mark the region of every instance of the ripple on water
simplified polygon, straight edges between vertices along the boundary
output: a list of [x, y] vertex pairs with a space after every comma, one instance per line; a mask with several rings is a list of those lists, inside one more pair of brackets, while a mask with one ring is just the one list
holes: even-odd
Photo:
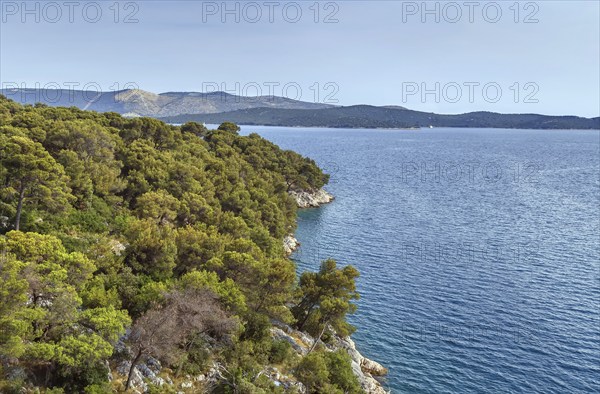
[[[581, 393], [600, 392], [600, 238], [600, 182], [599, 133], [583, 131], [478, 130], [438, 129], [419, 131], [327, 130], [244, 127], [243, 132], [255, 131], [287, 149], [293, 149], [316, 160], [319, 164], [335, 169], [328, 190], [338, 197], [332, 205], [300, 213], [297, 237], [303, 245], [295, 257], [300, 270], [317, 268], [320, 260], [329, 257], [355, 265], [361, 271], [359, 312], [350, 319], [359, 328], [354, 337], [362, 353], [385, 364], [391, 370], [386, 382], [394, 393]], [[468, 163], [478, 163], [480, 169], [491, 163], [502, 171], [499, 179], [486, 178], [480, 170], [475, 177], [461, 176], [451, 182], [442, 172], [438, 178], [407, 172], [407, 164], [425, 165], [425, 171], [451, 163], [466, 169]], [[516, 167], [531, 171], [524, 176], [514, 176]]]

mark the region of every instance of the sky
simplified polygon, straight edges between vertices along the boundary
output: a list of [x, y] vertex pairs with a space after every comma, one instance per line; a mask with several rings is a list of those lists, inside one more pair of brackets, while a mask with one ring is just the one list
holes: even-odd
[[556, 115], [600, 116], [600, 1], [455, 1], [255, 1], [230, 2], [216, 1], [0, 1], [0, 82], [2, 87], [55, 88], [111, 91], [127, 88], [137, 88], [157, 93], [173, 91], [220, 91], [249, 96], [273, 94], [299, 100], [343, 105], [397, 105], [417, 110], [441, 113], [461, 113], [481, 110], [508, 113], [538, 113]]

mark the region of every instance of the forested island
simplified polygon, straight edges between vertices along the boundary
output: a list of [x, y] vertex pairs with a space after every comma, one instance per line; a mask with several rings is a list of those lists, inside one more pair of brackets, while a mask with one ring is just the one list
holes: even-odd
[[103, 393], [112, 392], [185, 393], [340, 393], [385, 392], [370, 374], [385, 374], [385, 368], [359, 355], [348, 336], [355, 330], [346, 320], [346, 315], [355, 311], [357, 269], [339, 265], [333, 260], [324, 261], [318, 272], [303, 272], [298, 278], [295, 265], [287, 256], [283, 240], [295, 231], [297, 206], [294, 194], [319, 192], [329, 179], [312, 160], [282, 149], [257, 135], [240, 136], [236, 124], [224, 123], [215, 131], [195, 122], [176, 127], [151, 118], [127, 119], [114, 112], [99, 113], [72, 108], [22, 105], [0, 96], [0, 393]]
[[477, 128], [541, 129], [600, 129], [600, 118], [585, 118], [574, 116], [552, 116], [536, 114], [505, 114], [490, 112], [473, 112], [461, 114], [440, 114], [416, 111], [400, 107], [380, 107], [364, 105], [316, 109], [251, 108], [222, 113], [196, 114], [187, 114], [160, 118], [170, 123], [181, 123], [190, 121], [203, 122], [211, 124], [218, 124], [226, 119], [239, 124], [292, 127], [356, 128], [368, 128], [409, 129], [435, 127]]

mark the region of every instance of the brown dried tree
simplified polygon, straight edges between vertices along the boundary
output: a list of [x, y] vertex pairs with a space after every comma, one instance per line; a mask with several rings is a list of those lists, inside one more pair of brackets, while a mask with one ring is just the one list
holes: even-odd
[[151, 355], [164, 361], [171, 362], [179, 358], [182, 352], [188, 351], [195, 337], [199, 335], [210, 335], [221, 340], [235, 330], [238, 325], [237, 320], [224, 311], [215, 294], [208, 290], [186, 290], [173, 292], [166, 295], [164, 302], [151, 308], [135, 322], [128, 337], [128, 342], [134, 354], [129, 371], [125, 389], [129, 389], [134, 369], [143, 358]]

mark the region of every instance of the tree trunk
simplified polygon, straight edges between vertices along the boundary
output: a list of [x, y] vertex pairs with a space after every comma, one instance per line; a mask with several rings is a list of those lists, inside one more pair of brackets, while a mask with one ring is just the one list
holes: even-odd
[[193, 340], [191, 340], [185, 345], [186, 354], [185, 358], [180, 362], [177, 368], [175, 375], [176, 378], [178, 378], [181, 372], [183, 366], [185, 362], [190, 350], [192, 345], [193, 345]]
[[307, 308], [307, 312], [306, 313], [301, 321], [297, 323], [297, 329], [300, 331], [302, 331], [306, 323], [313, 312], [313, 308], [317, 305], [316, 301], [315, 303], [313, 303]]
[[20, 224], [20, 220], [21, 216], [22, 208], [25, 192], [25, 186], [23, 182], [21, 182], [21, 184], [19, 192], [19, 197], [16, 214], [15, 225], [15, 230], [19, 232]]
[[126, 383], [125, 390], [128, 390], [130, 387], [132, 376], [134, 369], [142, 355], [142, 350], [140, 349], [137, 354], [135, 358], [132, 361], [131, 366], [129, 370], [128, 377]]
[[318, 342], [319, 341], [320, 341], [323, 334], [327, 327], [328, 321], [327, 319], [323, 324], [323, 328], [317, 338], [316, 337], [312, 346], [308, 352], [307, 355], [311, 353], [312, 351], [316, 346]]
[[267, 289], [265, 294], [261, 297], [259, 302], [255, 308], [254, 310], [255, 312], [259, 312], [259, 311], [262, 307], [263, 306], [266, 299], [266, 296], [271, 294], [270, 293], [268, 289]]

